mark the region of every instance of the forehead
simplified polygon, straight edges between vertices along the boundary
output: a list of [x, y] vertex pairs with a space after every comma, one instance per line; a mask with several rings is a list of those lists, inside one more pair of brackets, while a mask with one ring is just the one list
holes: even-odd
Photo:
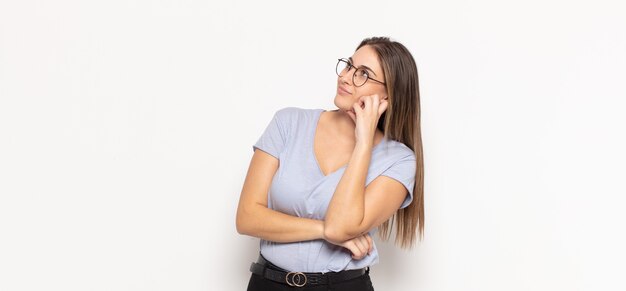
[[382, 74], [382, 67], [379, 61], [378, 55], [374, 49], [370, 45], [365, 45], [357, 50], [352, 56], [352, 60], [354, 65], [358, 67], [362, 66], [366, 66], [373, 70], [375, 74], [380, 75]]

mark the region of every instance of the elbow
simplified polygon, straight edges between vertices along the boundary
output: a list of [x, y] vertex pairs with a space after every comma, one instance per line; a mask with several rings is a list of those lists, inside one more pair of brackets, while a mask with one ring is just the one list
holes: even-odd
[[243, 235], [247, 234], [246, 228], [245, 227], [242, 221], [238, 218], [236, 220], [236, 229], [239, 234]]
[[240, 209], [237, 213], [236, 217], [236, 221], [235, 223], [237, 232], [242, 235], [250, 235], [251, 231], [251, 227], [249, 221], [250, 221], [249, 216], [250, 215], [246, 215], [245, 211], [243, 211]]
[[242, 220], [239, 216], [237, 216], [236, 221], [236, 229], [238, 233], [243, 235], [246, 234], [246, 229], [244, 224]]
[[237, 210], [236, 217], [236, 229], [238, 233], [242, 235], [246, 235], [255, 237], [259, 237], [258, 235], [261, 230], [260, 222], [262, 218], [262, 210], [266, 206], [261, 206], [254, 204], [249, 205], [245, 204], [240, 204]]
[[344, 242], [358, 236], [358, 232], [355, 233], [350, 231], [347, 228], [330, 225], [325, 225], [324, 230], [324, 239], [330, 242], [335, 244]]

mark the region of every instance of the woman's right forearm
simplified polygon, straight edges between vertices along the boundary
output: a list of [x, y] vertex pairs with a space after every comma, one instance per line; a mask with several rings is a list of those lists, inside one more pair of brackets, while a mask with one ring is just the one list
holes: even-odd
[[242, 234], [260, 238], [269, 241], [286, 243], [319, 239], [324, 239], [324, 224], [322, 220], [304, 218], [293, 216], [268, 208], [263, 205], [257, 204], [238, 208], [236, 221], [237, 227], [237, 231]]

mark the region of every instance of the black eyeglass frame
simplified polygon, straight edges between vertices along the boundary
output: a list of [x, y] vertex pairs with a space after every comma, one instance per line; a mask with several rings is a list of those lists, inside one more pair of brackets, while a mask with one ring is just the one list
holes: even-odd
[[[373, 78], [369, 76], [369, 71], [368, 73], [365, 82], [364, 82], [360, 85], [356, 85], [355, 83], [355, 79], [356, 73], [360, 68], [355, 67], [350, 61], [350, 60], [343, 58], [339, 58], [336, 67], [336, 74], [341, 77], [341, 75], [338, 69], [341, 62], [345, 62], [347, 66], [348, 70], [345, 72], [347, 73], [354, 68], [355, 70], [352, 76], [352, 82], [356, 87], [360, 87], [364, 85], [369, 80], [371, 80], [386, 86], [386, 83], [380, 81]], [[362, 69], [365, 70], [367, 73], [367, 69]]]

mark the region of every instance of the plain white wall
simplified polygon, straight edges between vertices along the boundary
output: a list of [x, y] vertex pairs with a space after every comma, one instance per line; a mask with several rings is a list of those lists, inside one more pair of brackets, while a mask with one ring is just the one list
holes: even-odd
[[382, 243], [381, 263], [371, 270], [376, 290], [482, 291], [511, 290], [626, 290], [623, 280], [626, 238], [624, 232], [625, 174], [626, 22], [620, 1], [346, 1], [311, 3], [296, 1], [89, 1], [0, 1], [0, 290], [246, 290], [249, 263], [257, 257], [258, 239], [237, 235], [234, 224], [235, 210], [254, 144], [276, 110], [286, 106], [333, 109], [336, 58], [350, 56], [361, 39], [370, 36], [389, 36], [404, 43], [414, 54], [420, 75], [423, 137], [426, 169], [426, 235], [424, 241], [409, 253]]

